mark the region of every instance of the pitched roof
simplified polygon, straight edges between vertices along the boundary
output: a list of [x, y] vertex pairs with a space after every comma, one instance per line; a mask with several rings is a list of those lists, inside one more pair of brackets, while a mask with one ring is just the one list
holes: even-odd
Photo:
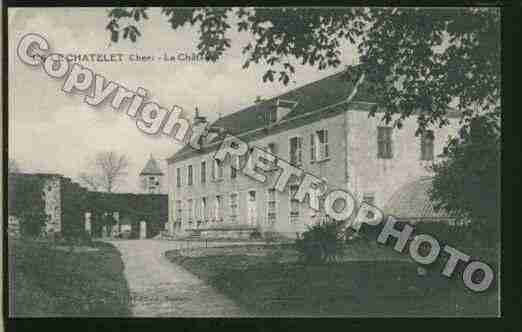
[[[289, 119], [298, 117], [309, 114], [326, 107], [346, 101], [353, 89], [357, 77], [348, 77], [347, 71], [341, 71], [317, 81], [315, 81], [275, 97], [260, 102], [233, 113], [227, 115], [215, 121], [209, 126], [224, 128], [227, 134], [237, 135], [252, 131], [266, 127], [268, 123], [266, 119], [276, 111], [278, 98], [286, 101], [297, 102], [296, 107], [280, 120], [284, 122]], [[171, 157], [167, 159], [170, 162], [189, 157], [198, 152], [186, 145]], [[219, 141], [223, 137], [216, 137], [211, 143]], [[275, 129], [278, 125], [276, 124], [271, 130]]]
[[143, 169], [140, 173], [140, 175], [162, 175], [164, 174], [159, 167], [157, 161], [151, 156], [150, 158]]
[[392, 215], [399, 220], [404, 221], [441, 220], [439, 219], [452, 219], [452, 216], [450, 215], [443, 209], [436, 211], [434, 207], [435, 203], [430, 200], [429, 193], [432, 187], [432, 182], [433, 178], [429, 177], [423, 177], [418, 180], [406, 184], [401, 187], [394, 193], [385, 207], [384, 212], [389, 215]]
[[[370, 92], [370, 83], [363, 80], [358, 86], [353, 96], [351, 96], [355, 86], [360, 77], [357, 66], [353, 66], [348, 70], [344, 70], [269, 99], [260, 102], [233, 113], [227, 115], [215, 121], [209, 126], [224, 128], [227, 134], [236, 136], [262, 129], [267, 127], [269, 117], [273, 117], [277, 107], [277, 101], [280, 99], [293, 102], [297, 102], [297, 106], [267, 131], [240, 138], [245, 141], [273, 134], [281, 130], [298, 127], [317, 120], [336, 115], [345, 111], [369, 111], [376, 106], [376, 99]], [[215, 148], [197, 151], [188, 145], [185, 146], [168, 159], [168, 163], [186, 159], [202, 152], [206, 152]], [[214, 138], [210, 143], [214, 143], [223, 139], [223, 135]]]
[[354, 85], [346, 76], [346, 72], [342, 71], [317, 81], [305, 85], [278, 96], [263, 101], [221, 118], [214, 122], [213, 126], [226, 128], [230, 134], [234, 135], [255, 129], [263, 127], [267, 124], [265, 119], [270, 113], [275, 112], [278, 99], [297, 102], [297, 106], [281, 120], [288, 119], [314, 111], [326, 106], [334, 104], [346, 100], [352, 91]]

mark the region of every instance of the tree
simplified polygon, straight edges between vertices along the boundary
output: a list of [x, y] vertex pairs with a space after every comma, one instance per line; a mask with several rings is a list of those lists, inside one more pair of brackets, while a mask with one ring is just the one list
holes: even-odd
[[474, 228], [487, 237], [480, 239], [494, 243], [499, 233], [500, 209], [500, 169], [501, 147], [499, 119], [494, 114], [488, 113], [472, 119], [469, 127], [462, 129], [460, 137], [452, 139], [443, 153], [444, 160], [433, 165], [433, 169], [436, 175], [433, 182], [433, 187], [430, 193], [431, 198], [438, 203], [436, 208], [443, 208], [460, 220], [471, 220]]
[[[417, 114], [417, 136], [430, 127], [443, 127], [449, 123], [448, 114], [451, 106], [461, 113], [460, 135], [448, 143], [445, 163], [434, 167], [436, 176], [434, 196], [442, 201], [441, 206], [461, 215], [491, 220], [492, 216], [486, 216], [481, 204], [484, 200], [476, 191], [468, 193], [478, 188], [487, 190], [489, 195], [497, 197], [492, 202], [498, 210], [498, 197], [493, 194], [498, 187], [487, 187], [499, 179], [494, 177], [494, 168], [499, 166], [499, 159], [487, 160], [488, 170], [484, 170], [483, 158], [498, 158], [497, 152], [487, 155], [479, 155], [478, 138], [470, 139], [471, 125], [489, 127], [491, 123], [500, 123], [500, 11], [494, 8], [282, 8], [188, 8], [164, 7], [160, 10], [174, 30], [187, 25], [194, 27], [199, 37], [198, 52], [208, 61], [218, 61], [233, 42], [227, 35], [232, 30], [248, 34], [252, 37], [242, 46], [243, 68], [247, 68], [253, 63], [266, 65], [267, 69], [262, 77], [264, 82], [277, 80], [286, 85], [295, 74], [295, 62], [321, 70], [341, 66], [343, 43], [351, 43], [358, 52], [359, 65], [347, 68], [345, 78], [352, 82], [364, 74], [364, 86], [378, 106], [371, 111], [372, 117], [378, 110], [386, 122], [400, 129], [405, 118]], [[115, 8], [109, 11], [107, 28], [112, 42], [128, 39], [136, 43], [141, 35], [139, 26], [149, 19], [149, 7]], [[499, 149], [499, 141], [486, 130], [487, 148]], [[466, 177], [468, 173], [458, 173], [463, 170], [475, 172], [472, 180]]]
[[[462, 113], [463, 124], [469, 121], [478, 111], [499, 110], [500, 104], [500, 15], [498, 9], [490, 8], [348, 8], [186, 8], [164, 7], [160, 10], [174, 30], [187, 25], [195, 27], [199, 37], [198, 52], [208, 61], [218, 61], [233, 41], [226, 35], [233, 29], [251, 35], [251, 40], [242, 46], [244, 69], [252, 63], [264, 63], [268, 68], [262, 77], [263, 81], [279, 80], [286, 85], [295, 73], [295, 61], [320, 69], [341, 66], [342, 43], [350, 43], [358, 50], [360, 65], [347, 71], [347, 79], [355, 79], [364, 72], [368, 88], [384, 113], [384, 120], [391, 123], [393, 114], [399, 116], [392, 123], [400, 128], [404, 119], [419, 111], [423, 111], [418, 118], [418, 134], [430, 126], [445, 126], [448, 122], [448, 106], [453, 102]], [[135, 43], [141, 36], [139, 24], [149, 19], [149, 7], [118, 8], [108, 11], [109, 23], [107, 27], [112, 42], [128, 39]]]
[[43, 228], [49, 217], [45, 212], [45, 204], [42, 190], [44, 182], [41, 178], [33, 177], [20, 176], [13, 174], [8, 176], [8, 208], [9, 214], [20, 218], [20, 233], [24, 236], [34, 237], [40, 235]]
[[78, 177], [81, 182], [89, 188], [96, 191], [101, 190], [111, 192], [120, 184], [124, 182], [124, 178], [128, 173], [129, 161], [126, 155], [122, 154], [121, 155], [113, 151], [105, 151], [103, 152], [99, 152], [95, 155], [94, 159], [87, 162], [87, 167], [89, 171], [80, 173]]

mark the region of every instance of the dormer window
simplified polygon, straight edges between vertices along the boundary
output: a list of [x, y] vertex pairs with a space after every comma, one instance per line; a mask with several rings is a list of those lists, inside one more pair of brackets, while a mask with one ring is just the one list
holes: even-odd
[[297, 106], [298, 102], [288, 100], [278, 99], [277, 98], [276, 109], [276, 117], [275, 121], [278, 122], [280, 121], [287, 115]]

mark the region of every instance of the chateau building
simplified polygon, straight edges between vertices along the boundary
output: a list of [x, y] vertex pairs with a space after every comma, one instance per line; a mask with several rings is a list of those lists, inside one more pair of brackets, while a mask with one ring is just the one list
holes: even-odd
[[[331, 189], [337, 188], [347, 190], [354, 194], [358, 202], [365, 201], [383, 209], [388, 206], [392, 196], [397, 198], [397, 191], [407, 188], [409, 184], [432, 175], [429, 167], [440, 155], [448, 137], [456, 133], [457, 123], [456, 113], [452, 111], [450, 125], [443, 128], [433, 128], [419, 136], [415, 136], [417, 125], [416, 115], [405, 120], [401, 129], [395, 128], [381, 120], [383, 114], [376, 104], [362, 76], [356, 82], [347, 80], [343, 73], [338, 73], [270, 99], [257, 101], [254, 105], [220, 118], [209, 126], [235, 136], [253, 146], [259, 146], [311, 174], [326, 181]], [[293, 237], [321, 218], [318, 213], [292, 198], [299, 185], [298, 181], [291, 182], [285, 192], [278, 192], [273, 187], [280, 172], [277, 168], [270, 172], [265, 172], [268, 181], [262, 183], [250, 178], [233, 168], [230, 162], [218, 163], [212, 158], [224, 135], [214, 134], [207, 137], [199, 151], [186, 146], [168, 159], [169, 223], [174, 234], [198, 233], [204, 236], [241, 236], [256, 228], [262, 232], [269, 231]], [[195, 122], [206, 122], [205, 118], [198, 113]], [[369, 116], [372, 110], [376, 111], [375, 117]]]

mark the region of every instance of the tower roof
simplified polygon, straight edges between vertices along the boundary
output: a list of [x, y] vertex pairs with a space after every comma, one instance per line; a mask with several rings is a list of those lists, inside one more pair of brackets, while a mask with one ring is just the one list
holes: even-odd
[[159, 167], [157, 162], [151, 155], [145, 166], [139, 175], [162, 175], [164, 174]]

